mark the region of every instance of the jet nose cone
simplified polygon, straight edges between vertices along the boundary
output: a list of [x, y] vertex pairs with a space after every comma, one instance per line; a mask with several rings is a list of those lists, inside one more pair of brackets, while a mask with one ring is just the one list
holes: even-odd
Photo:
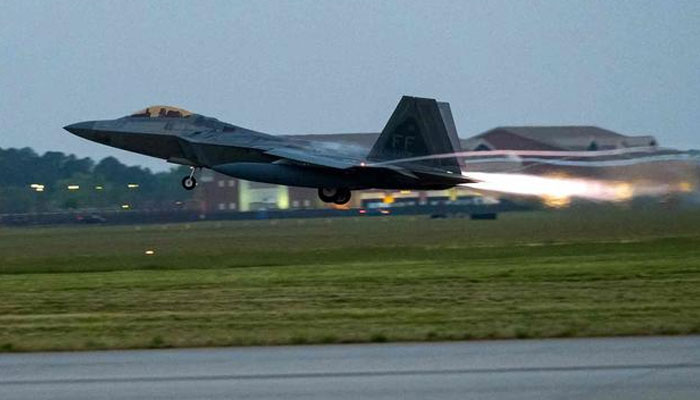
[[93, 131], [94, 121], [84, 121], [86, 122], [81, 122], [68, 125], [62, 128], [67, 131], [78, 136], [90, 139], [89, 138], [92, 136]]

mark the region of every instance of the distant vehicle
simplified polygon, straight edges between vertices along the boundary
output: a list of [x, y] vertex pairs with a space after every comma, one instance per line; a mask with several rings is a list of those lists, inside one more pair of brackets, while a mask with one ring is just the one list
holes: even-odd
[[77, 222], [87, 224], [96, 224], [103, 223], [107, 222], [107, 219], [97, 214], [92, 214], [90, 215], [82, 216], [77, 216], [76, 219]]
[[477, 214], [471, 214], [470, 217], [473, 220], [496, 220], [497, 218], [497, 214], [495, 213], [481, 213]]
[[387, 208], [361, 208], [357, 211], [359, 215], [369, 216], [384, 215], [391, 215], [391, 210]]
[[83, 138], [110, 146], [164, 159], [170, 162], [190, 166], [193, 171], [181, 180], [183, 187], [188, 190], [196, 188], [195, 170], [206, 168], [241, 179], [292, 186], [317, 188], [320, 199], [327, 203], [346, 204], [351, 198], [351, 190], [371, 189], [443, 190], [464, 183], [475, 182], [461, 174], [460, 161], [455, 157], [425, 157], [433, 155], [459, 152], [460, 146], [449, 104], [432, 99], [403, 96], [379, 137], [368, 154], [352, 154], [312, 141], [274, 136], [250, 130], [178, 108], [166, 106], [154, 106], [118, 119], [80, 122], [63, 127], [68, 131]]

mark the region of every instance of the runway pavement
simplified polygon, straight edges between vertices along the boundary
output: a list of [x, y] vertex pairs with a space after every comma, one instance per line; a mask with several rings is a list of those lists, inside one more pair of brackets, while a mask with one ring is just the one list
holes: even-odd
[[277, 399], [632, 399], [700, 399], [700, 336], [682, 337], [572, 339], [431, 343], [304, 346], [60, 353], [0, 354], [0, 399]]

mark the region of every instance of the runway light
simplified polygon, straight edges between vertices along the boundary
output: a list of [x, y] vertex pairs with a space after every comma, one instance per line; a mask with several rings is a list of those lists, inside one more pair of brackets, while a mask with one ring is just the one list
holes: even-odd
[[627, 183], [618, 183], [614, 188], [614, 201], [625, 201], [631, 199], [634, 195], [634, 191], [633, 186]]
[[37, 184], [35, 183], [30, 185], [30, 188], [38, 192], [43, 192], [45, 188], [46, 187], [42, 184]]
[[693, 191], [693, 185], [689, 182], [682, 182], [678, 185], [679, 191], [687, 193]]
[[566, 196], [555, 196], [543, 195], [542, 198], [545, 205], [549, 207], [556, 208], [563, 208], [569, 206], [571, 203], [571, 198]]
[[122, 204], [121, 207], [123, 209], [129, 209], [130, 207], [130, 205], [128, 204]]
[[67, 188], [69, 190], [79, 190], [80, 188], [80, 186], [78, 185], [68, 185]]
[[140, 184], [130, 183], [126, 186], [131, 189], [138, 188]]
[[99, 185], [97, 185], [96, 187], [95, 185], [95, 190], [103, 190], [103, 186]]
[[149, 249], [145, 251], [145, 255], [153, 255], [155, 254], [155, 250]]

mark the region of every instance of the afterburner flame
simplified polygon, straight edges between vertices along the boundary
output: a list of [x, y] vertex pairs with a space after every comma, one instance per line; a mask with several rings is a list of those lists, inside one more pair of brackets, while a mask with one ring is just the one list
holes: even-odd
[[557, 176], [542, 176], [523, 174], [473, 172], [463, 174], [479, 182], [463, 184], [463, 186], [482, 191], [505, 193], [528, 196], [536, 196], [542, 199], [545, 204], [552, 207], [564, 207], [570, 204], [572, 198], [580, 198], [593, 200], [618, 202], [628, 200], [636, 196], [645, 195], [661, 195], [674, 192], [677, 188], [667, 184], [651, 185], [647, 184], [618, 181], [614, 182], [581, 178], [573, 178]]

